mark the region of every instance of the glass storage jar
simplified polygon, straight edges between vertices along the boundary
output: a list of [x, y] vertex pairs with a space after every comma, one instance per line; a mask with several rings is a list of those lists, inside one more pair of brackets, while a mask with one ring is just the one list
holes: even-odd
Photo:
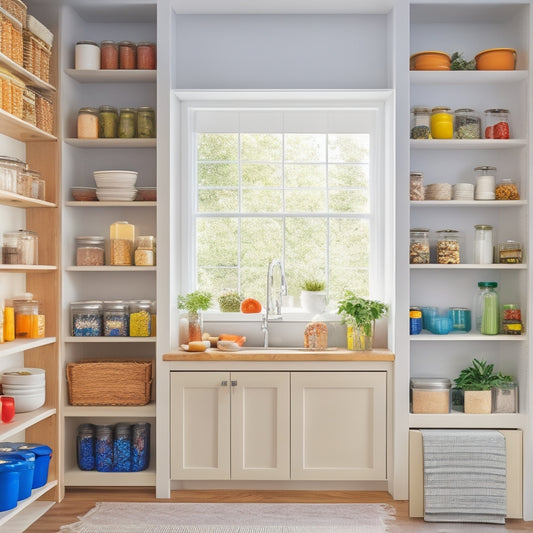
[[132, 108], [121, 108], [120, 112], [118, 130], [118, 138], [136, 138], [136, 124], [137, 120], [136, 115], [136, 109]]
[[25, 191], [30, 193], [25, 195], [34, 199], [39, 199], [39, 182], [41, 178], [41, 175], [39, 171], [29, 169], [27, 165], [25, 169], [21, 171], [20, 175], [24, 176], [25, 186]]
[[117, 423], [114, 427], [113, 454], [113, 463], [112, 472], [127, 472], [131, 471], [132, 455], [132, 426], [128, 423]]
[[134, 255], [134, 262], [136, 266], [155, 266], [155, 236], [139, 236], [137, 240], [137, 244]]
[[411, 122], [410, 139], [431, 139], [430, 120], [431, 112], [429, 108], [423, 107], [414, 107], [411, 111]]
[[133, 263], [133, 259], [135, 236], [135, 226], [125, 221], [120, 221], [113, 223], [110, 227], [110, 264], [120, 266], [131, 266]]
[[75, 46], [75, 69], [80, 70], [96, 70], [100, 69], [101, 57], [101, 53], [99, 45], [93, 41], [78, 41]]
[[45, 334], [45, 316], [42, 311], [40, 302], [32, 299], [26, 300], [25, 299], [21, 300], [14, 299], [15, 327], [15, 338], [29, 338], [33, 339], [40, 338], [44, 338]]
[[440, 106], [432, 109], [430, 121], [431, 133], [432, 138], [437, 139], [453, 139], [453, 117], [450, 107]]
[[419, 172], [410, 172], [410, 201], [420, 201], [424, 200], [423, 173]]
[[76, 244], [76, 266], [103, 266], [105, 263], [105, 247], [104, 238], [100, 236], [77, 236], [75, 240]]
[[105, 40], [100, 43], [101, 57], [101, 69], [118, 69], [119, 60], [118, 55], [118, 48], [117, 44], [113, 41], [109, 40]]
[[519, 200], [520, 196], [517, 184], [511, 179], [507, 178], [503, 178], [497, 181], [495, 191], [495, 200]]
[[479, 264], [491, 264], [493, 261], [493, 227], [490, 225], [475, 225], [474, 244], [474, 263]]
[[29, 230], [19, 230], [19, 264], [34, 265], [38, 265], [38, 236], [36, 232]]
[[2, 264], [20, 264], [20, 255], [19, 244], [20, 236], [18, 232], [7, 232], [3, 234], [2, 251]]
[[429, 229], [414, 228], [410, 230], [410, 264], [429, 264], [430, 259]]
[[30, 172], [29, 174], [25, 168], [18, 173], [17, 180], [17, 194], [30, 198], [32, 194], [33, 176]]
[[109, 425], [97, 425], [95, 431], [96, 442], [95, 445], [95, 466], [97, 471], [102, 472], [111, 472], [113, 464], [113, 426]]
[[504, 382], [495, 387], [492, 388], [492, 413], [519, 413], [518, 402], [518, 385], [514, 382]]
[[461, 263], [463, 243], [463, 233], [457, 230], [448, 229], [437, 231], [437, 264], [457, 264]]
[[495, 335], [499, 333], [500, 325], [500, 314], [499, 297], [497, 291], [497, 282], [483, 282], [478, 282], [478, 292], [475, 299], [475, 320], [477, 330], [486, 335]]
[[510, 137], [509, 110], [505, 109], [501, 109], [488, 109], [484, 111], [484, 117], [485, 121], [484, 128], [484, 139], [509, 139]]
[[116, 109], [112, 106], [107, 105], [99, 106], [98, 117], [98, 138], [116, 138], [118, 134], [118, 113]]
[[132, 468], [131, 470], [135, 472], [144, 470], [149, 467], [150, 455], [150, 423], [137, 423], [132, 426]]
[[137, 136], [140, 138], [153, 138], [156, 136], [155, 123], [155, 113], [153, 108], [149, 107], [139, 107], [137, 110]]
[[119, 69], [135, 69], [137, 61], [136, 58], [136, 47], [135, 43], [128, 41], [122, 41], [118, 43], [119, 59]]
[[497, 249], [497, 262], [505, 264], [521, 264], [523, 259], [522, 245], [520, 242], [512, 240], [508, 240], [498, 244]]
[[95, 465], [95, 425], [88, 423], [78, 425], [77, 436], [77, 461], [78, 467], [82, 470], [89, 471], [94, 469]]
[[447, 378], [411, 378], [410, 383], [412, 409], [412, 413], [419, 414], [445, 414], [451, 412], [451, 381]]
[[77, 137], [80, 139], [97, 139], [99, 135], [99, 122], [98, 109], [90, 107], [79, 108], [77, 123]]
[[127, 337], [129, 333], [129, 305], [127, 301], [119, 300], [112, 301], [103, 301], [103, 314], [104, 336], [109, 337]]
[[156, 47], [155, 43], [151, 42], [141, 42], [137, 44], [137, 69], [146, 69], [151, 70], [156, 69]]
[[477, 113], [473, 109], [467, 108], [462, 108], [454, 110], [454, 138], [459, 139], [481, 139], [481, 120]]
[[152, 316], [151, 312], [153, 304], [151, 300], [134, 300], [129, 302], [129, 336], [134, 337], [147, 337], [151, 336], [151, 320]]
[[72, 335], [75, 337], [97, 337], [103, 335], [103, 302], [98, 299], [93, 301], [82, 301], [72, 302], [70, 306], [71, 313]]
[[476, 176], [475, 193], [475, 200], [495, 200], [495, 181], [496, 167], [483, 165], [485, 166], [479, 166], [474, 169], [477, 174]]
[[0, 156], [0, 189], [6, 191], [16, 193], [19, 174], [25, 169], [25, 163], [16, 158], [7, 156]]

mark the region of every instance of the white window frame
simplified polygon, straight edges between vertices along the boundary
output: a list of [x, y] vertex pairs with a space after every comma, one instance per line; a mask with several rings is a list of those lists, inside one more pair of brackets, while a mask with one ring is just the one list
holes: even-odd
[[[395, 253], [393, 248], [395, 183], [394, 174], [394, 125], [393, 90], [377, 90], [373, 91], [256, 91], [252, 92], [238, 91], [175, 91], [173, 96], [177, 99], [180, 134], [179, 188], [180, 194], [179, 238], [178, 249], [187, 252], [180, 254], [180, 277], [179, 284], [183, 293], [195, 290], [195, 252], [196, 246], [194, 213], [196, 208], [195, 185], [190, 177], [195, 175], [193, 167], [195, 159], [192, 138], [194, 114], [196, 110], [219, 109], [267, 108], [351, 109], [363, 108], [376, 110], [375, 129], [372, 133], [376, 144], [381, 150], [372, 149], [370, 164], [374, 171], [370, 186], [370, 242], [369, 287], [370, 297], [390, 302], [392, 298], [392, 286]], [[265, 276], [269, 266], [265, 264]]]

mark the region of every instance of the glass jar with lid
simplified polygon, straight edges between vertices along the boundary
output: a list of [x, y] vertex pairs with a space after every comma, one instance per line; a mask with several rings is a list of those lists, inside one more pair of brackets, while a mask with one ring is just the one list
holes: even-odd
[[17, 185], [19, 173], [23, 171], [26, 164], [17, 158], [6, 156], [0, 156], [0, 189], [2, 190], [17, 193]]
[[[41, 308], [41, 304], [38, 300], [34, 300], [32, 294], [28, 293], [23, 299], [19, 299], [15, 298], [13, 301], [14, 305], [15, 323], [15, 338], [31, 338], [33, 339], [45, 337], [45, 317]], [[31, 297], [26, 300], [26, 296]]]
[[98, 299], [93, 301], [82, 301], [72, 302], [70, 306], [71, 313], [72, 335], [76, 337], [97, 337], [103, 335], [103, 302]]
[[28, 197], [35, 199], [39, 199], [39, 182], [41, 178], [41, 175], [39, 171], [29, 169], [28, 164], [26, 167], [21, 173], [24, 177], [25, 183], [25, 191], [29, 193]]
[[410, 139], [431, 139], [430, 120], [431, 112], [429, 108], [425, 107], [413, 107], [411, 110], [411, 122]]
[[419, 172], [410, 172], [410, 201], [420, 201], [424, 200], [424, 192], [423, 177], [423, 173]]
[[135, 138], [136, 134], [137, 124], [136, 109], [132, 108], [121, 108], [120, 113], [118, 129], [118, 138]]
[[98, 109], [91, 107], [84, 107], [79, 109], [77, 123], [77, 137], [80, 139], [97, 139], [99, 135], [99, 124]]
[[134, 42], [128, 41], [122, 41], [118, 43], [119, 59], [119, 69], [135, 69], [137, 61], [136, 60], [136, 46]]
[[134, 300], [129, 302], [130, 316], [129, 335], [132, 337], [147, 337], [151, 336], [151, 328], [152, 308], [153, 302], [150, 300]]
[[31, 173], [27, 172], [27, 170], [23, 169], [18, 173], [17, 180], [17, 194], [30, 198], [32, 194], [33, 177]]
[[484, 165], [483, 166], [479, 166], [474, 169], [477, 174], [476, 176], [475, 193], [475, 200], [495, 200], [495, 183], [496, 167]]
[[105, 249], [104, 238], [100, 236], [77, 236], [75, 240], [76, 244], [76, 266], [103, 266], [105, 263]]
[[410, 230], [410, 264], [429, 264], [430, 259], [429, 229], [424, 229], [416, 228]]
[[6, 232], [3, 234], [2, 245], [2, 264], [20, 264], [21, 259], [20, 256], [20, 250], [19, 246], [20, 240], [20, 236], [18, 231], [14, 232]]
[[112, 106], [107, 105], [103, 105], [99, 107], [98, 116], [98, 138], [116, 138], [118, 134], [118, 113], [116, 108]]
[[479, 225], [475, 225], [474, 244], [474, 263], [479, 264], [492, 264], [493, 260], [493, 227], [490, 225], [485, 225], [481, 224]]
[[78, 41], [75, 46], [75, 69], [82, 70], [96, 70], [100, 69], [101, 57], [101, 53], [99, 45], [95, 42], [86, 40], [87, 41]]
[[119, 62], [118, 51], [118, 47], [116, 42], [109, 40], [105, 40], [100, 43], [101, 59], [101, 69], [118, 69]]
[[503, 264], [521, 264], [523, 260], [523, 254], [522, 245], [520, 242], [512, 240], [508, 240], [503, 242], [502, 242], [497, 245], [497, 262]]
[[139, 42], [137, 45], [137, 69], [145, 69], [152, 70], [156, 68], [156, 47], [155, 43], [151, 42]]
[[432, 109], [430, 121], [431, 135], [434, 139], [453, 139], [453, 115], [449, 107], [439, 106]]
[[19, 230], [19, 252], [20, 264], [33, 265], [38, 265], [38, 235], [36, 232], [29, 230]]
[[122, 300], [115, 300], [111, 301], [104, 301], [103, 306], [103, 322], [104, 336], [109, 337], [127, 337], [129, 333], [129, 302]]
[[139, 107], [137, 110], [137, 134], [139, 138], [153, 138], [156, 136], [155, 121], [155, 113], [153, 108], [149, 107]]
[[481, 120], [477, 113], [473, 109], [467, 108], [461, 108], [454, 111], [454, 138], [459, 139], [481, 139]]
[[131, 471], [132, 453], [132, 427], [130, 423], [125, 422], [121, 422], [114, 425], [113, 453], [113, 463], [112, 472], [127, 472]]
[[519, 200], [520, 196], [518, 187], [517, 183], [513, 180], [509, 178], [503, 178], [497, 181], [495, 192], [495, 200]]
[[90, 423], [79, 424], [77, 431], [77, 465], [82, 470], [89, 471], [94, 469], [95, 463], [95, 426]]
[[510, 139], [510, 134], [509, 111], [510, 110], [498, 108], [488, 109], [484, 111], [484, 117], [485, 121], [484, 128], [484, 138], [489, 139]]
[[110, 264], [120, 266], [129, 266], [133, 265], [133, 258], [135, 238], [135, 226], [126, 221], [118, 221], [110, 225]]
[[446, 229], [437, 231], [437, 264], [460, 264], [463, 250], [463, 235], [461, 231], [450, 229]]
[[155, 236], [139, 236], [137, 240], [137, 244], [134, 256], [134, 262], [136, 266], [155, 266]]
[[474, 302], [476, 328], [483, 334], [490, 335], [495, 335], [499, 333], [500, 325], [500, 312], [499, 297], [497, 292], [498, 282], [486, 282], [482, 281], [477, 283], [479, 289]]

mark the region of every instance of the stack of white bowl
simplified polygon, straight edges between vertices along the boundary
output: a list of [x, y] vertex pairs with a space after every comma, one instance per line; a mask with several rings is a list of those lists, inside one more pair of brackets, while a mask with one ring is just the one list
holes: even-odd
[[137, 193], [135, 186], [138, 174], [136, 171], [118, 170], [104, 170], [102, 171], [94, 171], [93, 173], [96, 185], [96, 194], [99, 201], [131, 201], [135, 200]]
[[45, 370], [37, 368], [28, 368], [23, 367], [4, 370], [1, 375], [2, 390], [4, 395], [14, 398], [16, 413], [32, 411], [42, 406], [45, 402]]

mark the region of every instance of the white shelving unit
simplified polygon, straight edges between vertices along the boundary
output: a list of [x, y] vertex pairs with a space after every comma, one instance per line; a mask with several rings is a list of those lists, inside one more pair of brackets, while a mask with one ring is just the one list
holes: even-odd
[[[87, 106], [111, 105], [117, 108], [147, 106], [156, 107], [156, 71], [120, 70], [78, 71], [72, 68], [75, 43], [81, 39], [97, 41], [107, 40], [156, 41], [156, 2], [133, 8], [125, 2], [111, 1], [104, 7], [78, 4], [60, 7], [63, 26], [60, 65], [62, 84], [62, 122], [63, 202], [64, 210], [62, 236], [64, 245], [63, 264], [62, 340], [64, 365], [86, 359], [139, 359], [152, 361], [155, 376], [155, 337], [72, 337], [70, 320], [70, 302], [89, 299], [110, 300], [156, 299], [157, 267], [81, 267], [75, 266], [75, 237], [79, 235], [100, 235], [108, 239], [110, 224], [120, 220], [135, 224], [138, 235], [156, 235], [157, 202], [138, 201], [126, 202], [73, 201], [70, 192], [72, 186], [94, 186], [93, 171], [115, 169], [138, 171], [137, 186], [156, 186], [156, 139], [76, 139], [77, 109]], [[155, 486], [155, 402], [142, 406], [90, 407], [69, 405], [66, 389], [63, 399], [64, 446], [65, 450], [64, 473], [65, 486]], [[76, 459], [76, 430], [80, 423], [110, 424], [125, 421], [151, 423], [151, 450], [150, 467], [145, 472], [107, 473], [79, 470]], [[155, 379], [152, 392], [155, 399]]]

